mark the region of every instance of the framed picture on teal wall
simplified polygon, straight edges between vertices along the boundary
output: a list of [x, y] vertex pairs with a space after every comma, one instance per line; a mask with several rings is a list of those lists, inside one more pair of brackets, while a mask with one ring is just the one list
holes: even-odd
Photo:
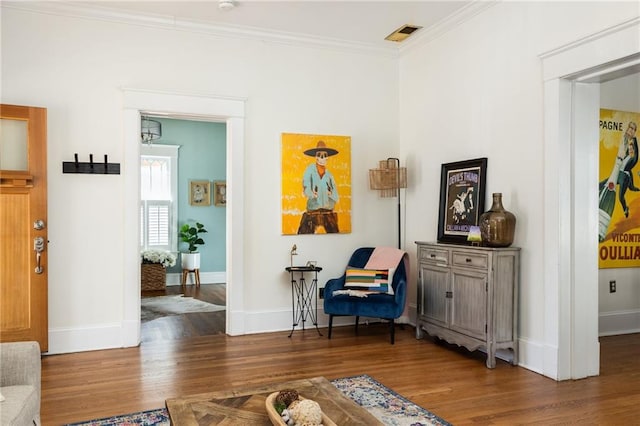
[[226, 181], [214, 181], [214, 206], [226, 206]]
[[193, 206], [211, 206], [211, 189], [210, 182], [206, 180], [193, 180], [189, 182], [189, 204]]

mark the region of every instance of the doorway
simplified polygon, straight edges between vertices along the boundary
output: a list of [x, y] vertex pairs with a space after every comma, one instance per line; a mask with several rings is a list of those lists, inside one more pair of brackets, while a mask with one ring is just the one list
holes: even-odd
[[527, 348], [540, 354], [544, 361], [541, 373], [556, 380], [577, 379], [599, 374], [597, 236], [597, 192], [592, 187], [598, 180], [596, 163], [597, 153], [600, 79], [620, 73], [630, 73], [640, 62], [640, 47], [637, 40], [639, 21], [635, 20], [624, 23], [541, 55], [544, 81], [544, 153], [544, 236], [545, 334], [543, 348]]
[[[141, 316], [141, 342], [225, 333], [226, 282], [225, 263], [226, 207], [216, 202], [217, 198], [212, 190], [217, 184], [226, 182], [226, 123], [218, 121], [185, 119], [168, 114], [160, 115], [144, 115], [142, 121], [143, 137], [140, 160], [141, 232], [140, 238], [143, 250], [152, 258], [155, 252], [176, 254], [175, 265], [167, 266], [166, 272], [143, 265]], [[184, 284], [182, 277], [185, 266], [180, 257], [189, 247], [178, 236], [180, 228], [185, 224], [192, 225], [200, 222], [206, 231], [199, 235], [202, 243], [194, 247], [202, 260], [198, 270], [199, 284], [195, 285], [195, 273], [190, 273]], [[190, 190], [195, 181], [204, 189], [201, 199], [195, 203]], [[154, 279], [150, 271], [155, 271], [159, 279]]]
[[[239, 315], [242, 305], [244, 287], [243, 278], [243, 251], [244, 247], [243, 214], [243, 197], [244, 111], [244, 99], [210, 97], [201, 95], [170, 94], [140, 90], [126, 89], [123, 91], [124, 103], [124, 162], [130, 164], [138, 164], [140, 156], [140, 121], [142, 113], [152, 115], [169, 115], [186, 119], [194, 119], [226, 122], [227, 159], [227, 192], [225, 249], [227, 254], [225, 267], [226, 273], [226, 281], [227, 307], [225, 316], [226, 334], [235, 335], [244, 334], [243, 324]], [[125, 184], [125, 210], [123, 219], [124, 237], [123, 258], [124, 270], [124, 282], [139, 282], [140, 272], [140, 264], [138, 260], [140, 229], [138, 207], [139, 203], [140, 173], [138, 167], [125, 167], [123, 177]], [[140, 342], [140, 286], [125, 286], [123, 297], [123, 347], [137, 346]]]

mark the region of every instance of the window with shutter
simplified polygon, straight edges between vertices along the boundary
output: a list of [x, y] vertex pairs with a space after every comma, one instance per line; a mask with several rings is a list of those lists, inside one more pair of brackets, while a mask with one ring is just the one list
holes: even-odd
[[171, 201], [150, 200], [145, 202], [146, 206], [146, 215], [148, 222], [147, 226], [148, 232], [147, 246], [155, 248], [161, 248], [170, 250], [170, 221], [171, 217], [170, 213]]
[[140, 212], [141, 234], [141, 249], [159, 249], [177, 252], [177, 168], [178, 146], [160, 145], [143, 145], [141, 152], [141, 208]]

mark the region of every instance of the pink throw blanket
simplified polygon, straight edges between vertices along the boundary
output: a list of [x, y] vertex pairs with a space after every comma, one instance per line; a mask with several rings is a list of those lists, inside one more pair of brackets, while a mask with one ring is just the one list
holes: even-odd
[[[392, 247], [376, 247], [370, 257], [364, 269], [384, 269], [397, 268], [401, 260], [402, 262], [403, 260], [407, 278], [406, 300], [408, 301], [409, 297], [409, 256], [405, 251]], [[402, 315], [397, 321], [404, 323], [409, 323], [408, 303], [405, 302], [404, 310]]]

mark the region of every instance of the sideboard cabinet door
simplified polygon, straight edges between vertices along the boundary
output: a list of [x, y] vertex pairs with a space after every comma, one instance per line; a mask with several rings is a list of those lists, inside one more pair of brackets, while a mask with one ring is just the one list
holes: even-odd
[[451, 310], [451, 317], [450, 330], [484, 341], [486, 339], [487, 317], [487, 275], [473, 271], [469, 271], [454, 269], [452, 271], [451, 296], [450, 300]]
[[420, 315], [428, 319], [432, 322], [445, 327], [449, 326], [448, 317], [448, 311], [449, 305], [446, 299], [446, 294], [450, 287], [450, 269], [435, 265], [432, 265], [428, 264], [420, 264], [420, 270], [421, 282], [419, 288], [421, 288], [423, 293], [422, 300], [425, 302], [421, 304]]

